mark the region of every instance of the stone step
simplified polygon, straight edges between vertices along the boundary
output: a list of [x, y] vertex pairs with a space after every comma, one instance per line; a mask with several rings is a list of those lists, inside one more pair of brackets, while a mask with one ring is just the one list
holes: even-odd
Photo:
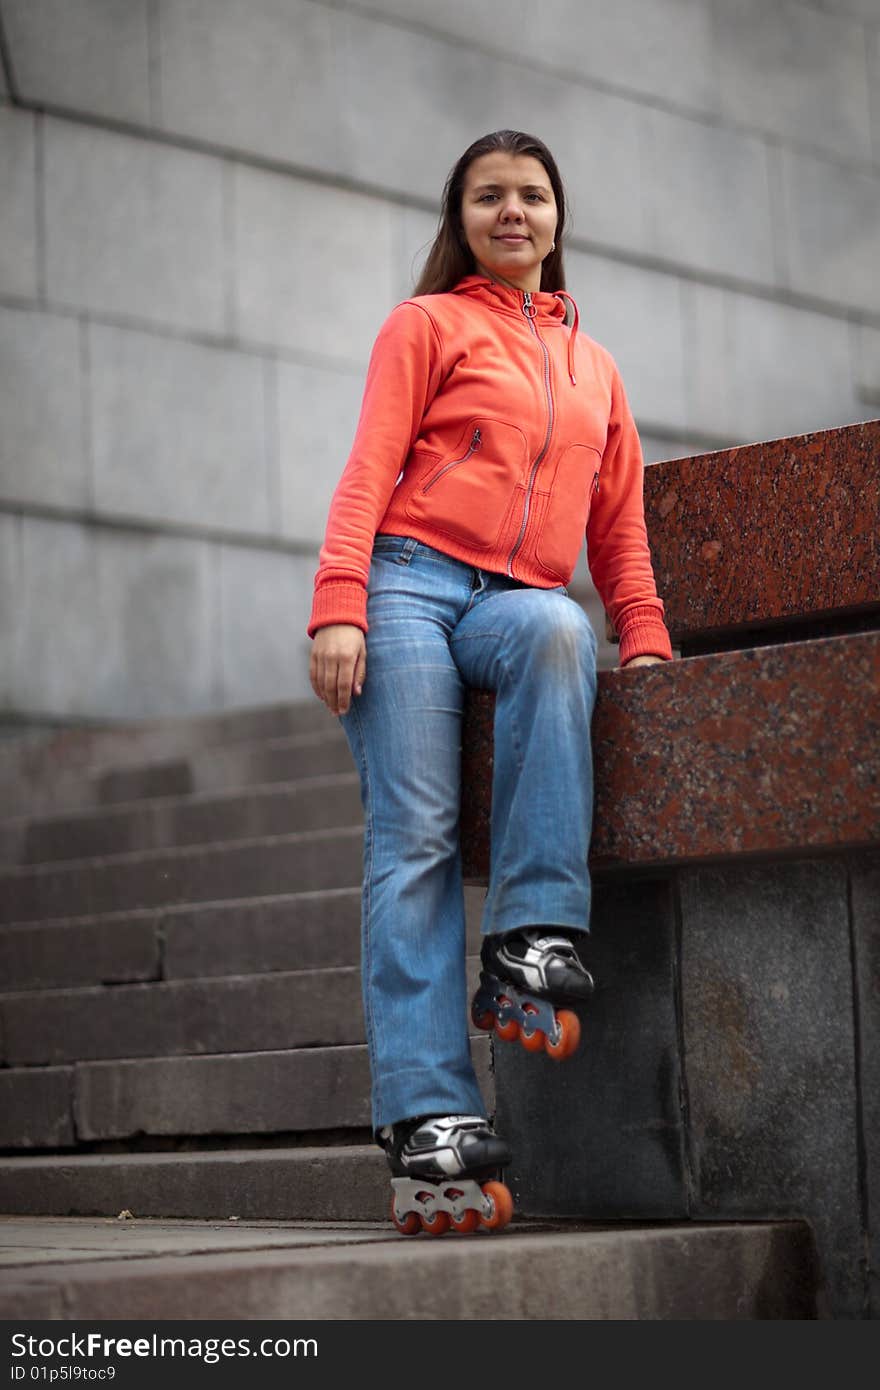
[[[102, 1320], [284, 1320], [298, 1337], [298, 1326], [309, 1319], [358, 1320], [695, 1320], [816, 1319], [817, 1285], [809, 1228], [797, 1222], [690, 1224], [612, 1228], [515, 1219], [503, 1233], [402, 1237], [387, 1222], [280, 1226], [273, 1224], [7, 1218], [0, 1223], [0, 1237], [11, 1253], [0, 1262], [0, 1318], [21, 1322], [48, 1319], [90, 1323]], [[321, 1352], [325, 1334], [310, 1328]]]
[[108, 769], [94, 777], [95, 799], [99, 804], [137, 801], [148, 797], [217, 792], [270, 783], [285, 782], [335, 773], [351, 773], [354, 767], [351, 753], [340, 726], [335, 724], [326, 731], [254, 742], [229, 744], [166, 760]]
[[[103, 1059], [260, 1052], [366, 1042], [359, 967], [342, 967], [91, 988], [0, 994], [0, 1063], [7, 1068], [41, 1067]], [[479, 984], [480, 964], [478, 955], [466, 959], [468, 999]]]
[[357, 773], [348, 772], [226, 793], [155, 798], [98, 809], [89, 808], [57, 817], [8, 821], [0, 824], [0, 862], [12, 865], [67, 861], [163, 848], [233, 841], [287, 833], [357, 825], [363, 821]]
[[[83, 1062], [61, 1066], [0, 1069], [0, 1149], [67, 1148], [81, 1143], [158, 1136], [288, 1134], [370, 1127], [370, 1079], [366, 1045], [351, 1045], [217, 1055]], [[495, 1101], [488, 1034], [472, 1038], [471, 1049], [483, 1096], [491, 1112]]]
[[[297, 735], [321, 733], [338, 725], [335, 718], [316, 697], [305, 700], [239, 708], [211, 713], [150, 721], [133, 721], [125, 727], [140, 738], [142, 747], [170, 752]], [[97, 744], [96, 752], [106, 764], [119, 754], [117, 750]]]
[[95, 800], [95, 778], [112, 769], [183, 759], [199, 749], [304, 735], [324, 736], [335, 731], [341, 737], [339, 722], [315, 698], [304, 701], [181, 718], [74, 727], [10, 738], [0, 744], [0, 783], [9, 789], [10, 804], [18, 807], [22, 813], [93, 804]]
[[[87, 917], [18, 923], [0, 927], [0, 978], [8, 990], [18, 991], [194, 978], [231, 974], [253, 974], [358, 964], [360, 951], [361, 888], [353, 887], [166, 908], [138, 910]], [[478, 952], [485, 889], [477, 887], [464, 889], [469, 953]]]
[[224, 901], [360, 885], [363, 874], [363, 835], [361, 826], [305, 832], [222, 844], [152, 851], [0, 871], [0, 924], [68, 917], [80, 917], [141, 908]]
[[245, 1220], [385, 1220], [388, 1209], [389, 1178], [385, 1157], [376, 1145], [356, 1143], [331, 1146], [244, 1148], [182, 1152], [112, 1153], [0, 1157], [0, 1212], [19, 1215], [114, 1216], [126, 1208], [136, 1217], [170, 1217], [224, 1220], [234, 1214]]

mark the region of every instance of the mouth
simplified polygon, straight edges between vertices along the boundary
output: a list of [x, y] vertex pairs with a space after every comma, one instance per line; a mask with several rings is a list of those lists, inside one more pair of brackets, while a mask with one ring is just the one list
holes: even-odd
[[523, 235], [517, 234], [503, 234], [493, 238], [509, 244], [518, 244], [527, 241], [529, 238]]

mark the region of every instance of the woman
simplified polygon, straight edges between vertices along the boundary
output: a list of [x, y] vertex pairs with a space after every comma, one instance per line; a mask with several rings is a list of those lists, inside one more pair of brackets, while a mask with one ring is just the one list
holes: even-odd
[[[554, 159], [540, 139], [507, 130], [485, 136], [467, 149], [447, 179], [439, 229], [413, 297], [399, 304], [383, 323], [373, 348], [354, 445], [332, 501], [315, 584], [310, 675], [314, 692], [342, 722], [360, 773], [365, 829], [362, 941], [363, 997], [372, 1079], [372, 1131], [389, 1158], [397, 1200], [391, 1214], [402, 1231], [503, 1223], [512, 1208], [505, 1190], [480, 1193], [474, 1179], [510, 1161], [510, 1148], [491, 1130], [471, 1062], [467, 1027], [464, 906], [458, 833], [461, 714], [467, 685], [496, 691], [490, 881], [483, 915], [482, 986], [474, 1002], [474, 1020], [507, 1036], [523, 1034], [562, 1056], [577, 1043], [560, 1025], [551, 1003], [588, 998], [593, 983], [574, 947], [589, 931], [590, 885], [587, 866], [593, 798], [590, 728], [596, 693], [596, 634], [566, 589], [586, 534], [591, 574], [619, 635], [622, 667], [672, 659], [644, 527], [642, 451], [617, 368], [608, 351], [578, 331], [578, 309], [563, 287], [564, 191]], [[464, 1176], [451, 1198], [425, 1180]]]

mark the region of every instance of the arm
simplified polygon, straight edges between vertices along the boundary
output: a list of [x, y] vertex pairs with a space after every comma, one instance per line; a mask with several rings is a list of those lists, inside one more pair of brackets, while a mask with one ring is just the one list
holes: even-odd
[[426, 411], [442, 380], [441, 344], [432, 319], [420, 305], [404, 301], [386, 318], [375, 341], [369, 363], [362, 405], [352, 450], [331, 502], [324, 542], [319, 557], [309, 635], [326, 626], [348, 624], [367, 632], [366, 591], [374, 537]]
[[643, 483], [644, 467], [641, 446], [620, 375], [614, 365], [611, 414], [600, 476], [599, 491], [594, 497], [587, 526], [588, 563], [593, 581], [620, 639], [620, 667], [634, 658], [647, 655], [669, 660], [673, 657], [669, 635], [663, 619], [664, 604], [657, 594], [644, 516]]

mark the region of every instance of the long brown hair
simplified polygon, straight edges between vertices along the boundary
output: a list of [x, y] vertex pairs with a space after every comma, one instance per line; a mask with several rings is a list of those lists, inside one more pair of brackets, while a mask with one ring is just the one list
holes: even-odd
[[563, 261], [563, 235], [565, 230], [566, 210], [564, 189], [557, 165], [546, 145], [538, 138], [519, 131], [504, 129], [483, 136], [468, 147], [449, 174], [443, 192], [439, 227], [423, 269], [413, 292], [415, 296], [449, 291], [463, 277], [476, 272], [475, 259], [464, 235], [461, 216], [462, 195], [467, 168], [477, 157], [499, 151], [515, 155], [532, 155], [543, 164], [553, 189], [558, 213], [554, 250], [543, 260], [540, 289], [551, 292], [566, 288]]

